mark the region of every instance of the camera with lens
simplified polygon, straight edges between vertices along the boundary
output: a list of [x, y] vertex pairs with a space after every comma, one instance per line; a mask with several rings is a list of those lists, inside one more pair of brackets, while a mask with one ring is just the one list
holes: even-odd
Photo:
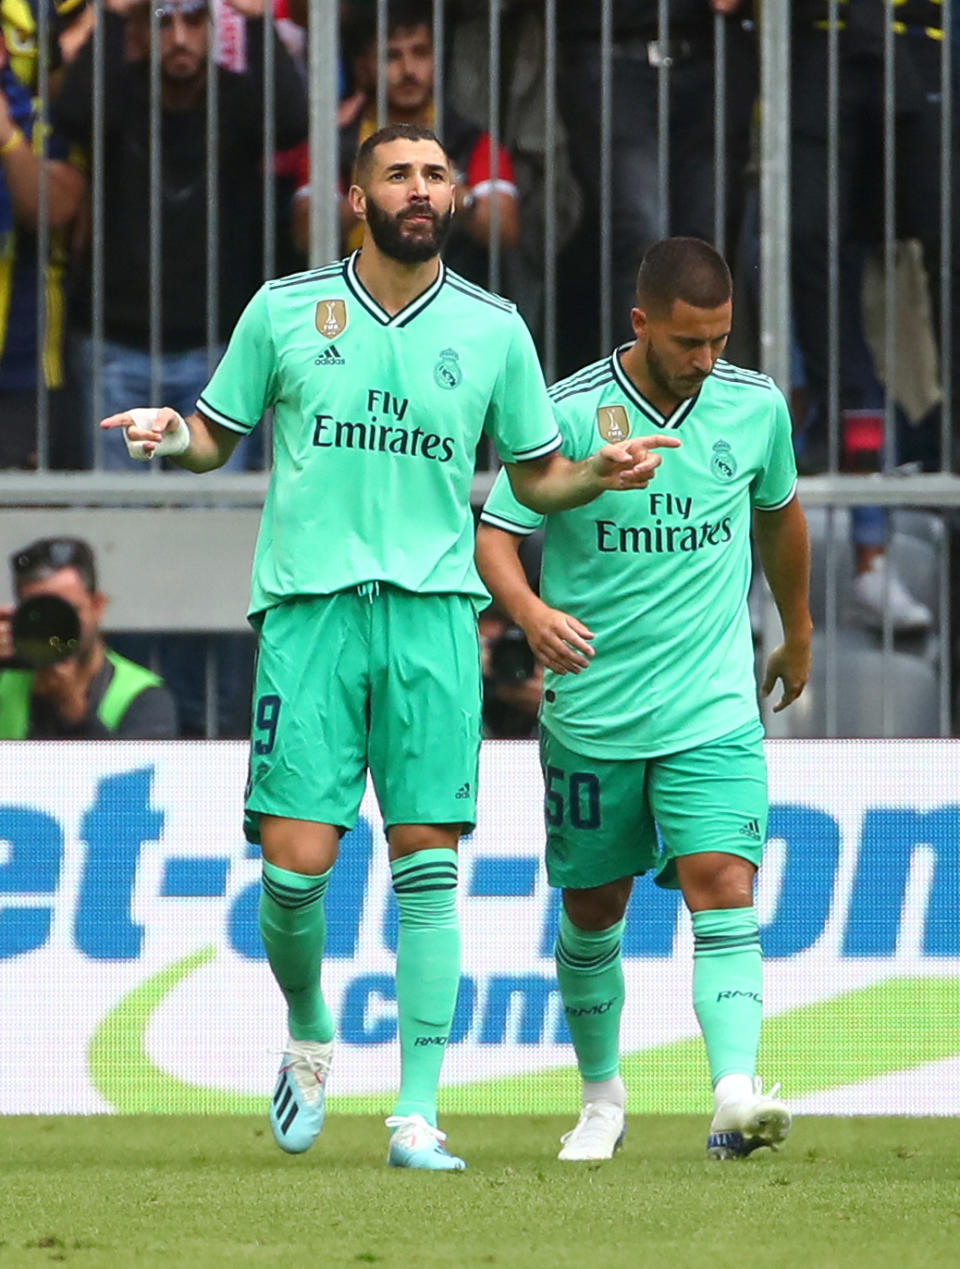
[[535, 670], [535, 658], [524, 633], [518, 626], [510, 625], [490, 644], [489, 655], [490, 678], [496, 683], [517, 685], [533, 677]]
[[80, 643], [80, 620], [77, 611], [70, 603], [55, 595], [37, 595], [23, 601], [15, 610], [11, 618], [11, 633], [14, 650], [13, 657], [0, 660], [0, 668], [37, 670], [68, 660], [78, 652]]

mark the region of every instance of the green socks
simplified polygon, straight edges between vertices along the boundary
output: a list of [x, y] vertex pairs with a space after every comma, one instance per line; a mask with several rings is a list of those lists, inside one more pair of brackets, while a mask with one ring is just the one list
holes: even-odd
[[565, 910], [561, 910], [555, 953], [558, 984], [582, 1079], [590, 1083], [600, 1083], [617, 1076], [619, 1065], [619, 1028], [624, 999], [624, 982], [621, 959], [621, 943], [625, 920], [603, 931], [585, 931], [573, 925]]
[[750, 908], [702, 911], [692, 914], [694, 944], [693, 1003], [705, 1042], [711, 1078], [715, 1085], [722, 1076], [737, 1073], [754, 1076], [762, 1018], [762, 961], [756, 912]]
[[289, 1034], [294, 1039], [325, 1043], [333, 1040], [335, 1029], [334, 1020], [322, 997], [320, 986], [320, 970], [326, 934], [324, 899], [332, 869], [320, 875], [306, 876], [277, 867], [264, 860], [259, 911], [259, 928], [270, 966], [287, 1002]]
[[453, 1018], [460, 978], [460, 937], [456, 903], [457, 855], [449, 849], [425, 849], [391, 862], [391, 870], [399, 911], [399, 933], [396, 962], [396, 986], [401, 1054], [401, 1084], [393, 1115], [401, 1116], [418, 1113], [436, 1127], [436, 1095], [442, 1061]]

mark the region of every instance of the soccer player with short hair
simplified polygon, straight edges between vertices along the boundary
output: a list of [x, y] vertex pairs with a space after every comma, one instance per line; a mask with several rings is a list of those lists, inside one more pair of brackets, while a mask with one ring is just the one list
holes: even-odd
[[[680, 888], [693, 919], [694, 1005], [704, 1038], [716, 1101], [706, 1149], [711, 1158], [733, 1158], [781, 1140], [790, 1128], [790, 1112], [754, 1078], [762, 1012], [761, 955], [752, 889], [767, 826], [767, 787], [747, 597], [751, 574], [750, 524], [781, 618], [785, 640], [770, 656], [762, 692], [785, 685], [777, 711], [797, 699], [809, 675], [811, 624], [808, 606], [809, 550], [805, 520], [797, 499], [790, 419], [784, 397], [768, 377], [720, 360], [730, 328], [733, 290], [728, 267], [712, 247], [696, 238], [672, 238], [653, 245], [641, 263], [632, 318], [636, 339], [550, 389], [566, 455], [575, 462], [600, 438], [620, 443], [651, 426], [683, 442], [647, 492], [629, 499], [609, 491], [588, 506], [540, 516], [526, 508], [499, 477], [483, 510], [476, 551], [480, 573], [496, 599], [523, 629], [546, 669], [541, 738], [549, 881], [564, 892], [555, 952], [558, 982], [582, 1078], [583, 1111], [558, 1156], [563, 1160], [609, 1159], [624, 1137], [626, 1093], [619, 1071], [619, 1024], [625, 996], [620, 944], [634, 875], [653, 869], [659, 885]], [[531, 590], [517, 556], [520, 541], [546, 521], [540, 598]]]
[[564, 459], [533, 342], [514, 305], [448, 272], [438, 256], [455, 206], [449, 158], [432, 131], [399, 123], [371, 135], [359, 150], [351, 203], [366, 226], [362, 249], [344, 261], [264, 284], [244, 310], [221, 361], [187, 421], [168, 408], [135, 410], [105, 419], [103, 427], [123, 427], [133, 457], [170, 456], [192, 472], [216, 468], [271, 406], [274, 410], [273, 467], [255, 554], [250, 615], [259, 634], [246, 831], [264, 854], [260, 925], [268, 960], [288, 1004], [289, 1036], [269, 1114], [276, 1141], [287, 1152], [306, 1151], [322, 1128], [335, 1025], [319, 985], [325, 935], [324, 896], [342, 835], [355, 824], [369, 768], [383, 815], [400, 922], [396, 979], [402, 1086], [390, 1119], [389, 1164], [431, 1170], [460, 1170], [465, 1163], [445, 1150], [436, 1123], [436, 1089], [460, 979], [456, 900], [458, 839], [474, 823], [480, 727], [480, 677], [475, 613], [489, 601], [474, 567], [470, 496], [474, 455], [482, 430], [492, 436], [520, 501], [544, 513], [588, 501], [608, 489], [642, 490], [660, 461], [653, 448], [677, 442], [659, 436], [603, 446], [578, 463]]

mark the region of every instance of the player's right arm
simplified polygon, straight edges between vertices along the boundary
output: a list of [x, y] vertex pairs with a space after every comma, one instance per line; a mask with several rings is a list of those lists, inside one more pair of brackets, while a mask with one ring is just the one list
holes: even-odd
[[[170, 449], [160, 449], [160, 457], [166, 456], [186, 470], [200, 473], [220, 467], [227, 461], [241, 438], [239, 434], [231, 432], [195, 411], [185, 419], [169, 406], [155, 409], [134, 409], [102, 419], [100, 426], [107, 430], [122, 426], [132, 456], [150, 459], [165, 440]], [[175, 453], [178, 444], [183, 444], [184, 448]], [[130, 446], [141, 446], [139, 453]]]
[[131, 457], [141, 460], [165, 456], [189, 471], [204, 472], [224, 465], [241, 437], [252, 431], [277, 395], [277, 361], [266, 284], [251, 298], [235, 326], [227, 348], [197, 404], [197, 409], [185, 420], [171, 407], [133, 409], [104, 419], [100, 426], [106, 429], [123, 427]]

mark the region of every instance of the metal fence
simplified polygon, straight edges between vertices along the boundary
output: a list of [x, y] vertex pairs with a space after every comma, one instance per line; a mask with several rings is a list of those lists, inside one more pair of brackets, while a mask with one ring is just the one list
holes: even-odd
[[[736, 272], [736, 316], [729, 357], [768, 372], [791, 399], [804, 469], [800, 498], [811, 514], [819, 663], [806, 706], [770, 721], [773, 734], [951, 734], [954, 729], [952, 543], [958, 498], [953, 430], [958, 323], [954, 15], [940, 0], [822, 0], [822, 4], [766, 0], [757, 18], [744, 4], [666, 1], [578, 4], [563, 0], [463, 0], [426, 11], [433, 62], [432, 120], [442, 138], [456, 117], [489, 142], [490, 226], [477, 279], [516, 300], [537, 338], [548, 382], [604, 354], [626, 336], [633, 270], [646, 244], [671, 232], [696, 232], [726, 252]], [[52, 531], [68, 531], [79, 519], [114, 571], [115, 629], [142, 636], [206, 633], [200, 732], [223, 734], [218, 682], [242, 680], [244, 669], [217, 670], [222, 635], [242, 630], [247, 553], [269, 466], [269, 442], [240, 469], [204, 477], [110, 469], [96, 423], [115, 389], [118, 279], [124, 245], [140, 235], [146, 300], [135, 351], [150, 403], [163, 402], [174, 354], [196, 353], [206, 374], [229, 333], [224, 294], [238, 282], [230, 261], [255, 259], [258, 279], [341, 255], [342, 119], [359, 86], [368, 92], [364, 112], [379, 124], [392, 116], [390, 67], [399, 14], [384, 0], [347, 4], [316, 0], [262, 24], [250, 0], [212, 14], [202, 91], [178, 97], [167, 60], [172, 39], [193, 47], [207, 20], [202, 0], [168, 0], [141, 8], [98, 0], [89, 9], [87, 42], [61, 34], [64, 18], [37, 4], [32, 56], [12, 67], [43, 107], [21, 121], [37, 153], [65, 127], [74, 150], [49, 150], [85, 172], [86, 196], [66, 226], [56, 224], [56, 168], [38, 165], [35, 224], [14, 217], [6, 228], [7, 346], [24, 344], [23, 322], [35, 325], [35, 470], [0, 472], [0, 541], [12, 548], [41, 520]], [[149, 510], [188, 544], [181, 566], [146, 589], [132, 525]], [[238, 225], [234, 106], [239, 76], [255, 104], [263, 135], [242, 172], [258, 210]], [[117, 238], [116, 205], [137, 206], [120, 185], [131, 115], [139, 111], [144, 215]], [[886, 558], [878, 618], [867, 628], [850, 608], [858, 559], [869, 547]], [[195, 282], [203, 332], [185, 349], [181, 307], [168, 297], [182, 255], [204, 261]], [[510, 156], [520, 231], [514, 246], [501, 233], [500, 148]], [[308, 165], [308, 246], [299, 257], [289, 231], [295, 187]], [[203, 204], [192, 233], [173, 241], [164, 233], [180, 197]], [[900, 632], [894, 592], [901, 584], [931, 617], [911, 632]], [[365, 21], [372, 41], [373, 78], [360, 86], [354, 37]], [[22, 260], [32, 253], [34, 299], [11, 285], [14, 242]], [[776, 634], [761, 588], [753, 599], [759, 644]], [[193, 570], [235, 578], [235, 598], [190, 579]], [[7, 391], [0, 360], [0, 410], [10, 421], [27, 388]], [[227, 509], [245, 527], [228, 543], [212, 527]], [[47, 358], [61, 328], [66, 370], [62, 384]], [[474, 496], [481, 501], [497, 461], [481, 456]], [[303, 127], [291, 126], [294, 74], [304, 89]], [[77, 108], [77, 77], [86, 65], [87, 113]], [[117, 105], [118, 78], [143, 90]], [[300, 131], [306, 150], [290, 161], [291, 134]], [[867, 322], [859, 319], [866, 274]]]

